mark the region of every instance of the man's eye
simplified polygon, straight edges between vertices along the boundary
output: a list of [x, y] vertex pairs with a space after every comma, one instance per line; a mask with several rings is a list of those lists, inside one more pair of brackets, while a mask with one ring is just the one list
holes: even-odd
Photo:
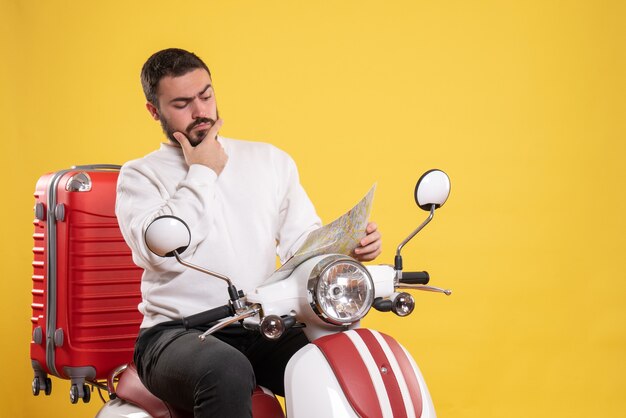
[[201, 97], [201, 98], [203, 101], [207, 101], [212, 98], [212, 95], [208, 95], [208, 96]]
[[177, 109], [183, 109], [187, 106], [186, 102], [185, 104], [174, 104], [173, 106]]

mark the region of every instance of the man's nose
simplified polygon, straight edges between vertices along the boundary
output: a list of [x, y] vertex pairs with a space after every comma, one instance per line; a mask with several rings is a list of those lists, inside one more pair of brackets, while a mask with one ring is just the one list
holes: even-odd
[[209, 116], [209, 112], [208, 105], [199, 100], [195, 100], [193, 103], [192, 112], [192, 116], [194, 119], [203, 118], [208, 118]]

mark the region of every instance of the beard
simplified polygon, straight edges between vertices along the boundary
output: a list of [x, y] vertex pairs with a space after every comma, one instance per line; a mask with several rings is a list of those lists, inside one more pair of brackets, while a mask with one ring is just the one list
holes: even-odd
[[[206, 137], [210, 128], [215, 124], [216, 120], [211, 118], [197, 118], [182, 132], [187, 138], [192, 146], [195, 147], [201, 143]], [[180, 132], [180, 130], [176, 130], [171, 128], [166, 118], [162, 116], [159, 119], [164, 133], [169, 140], [174, 144], [178, 144], [178, 140], [172, 135], [176, 132]], [[195, 127], [203, 123], [211, 125], [208, 128], [192, 132]], [[219, 120], [219, 111], [216, 111], [216, 116]]]

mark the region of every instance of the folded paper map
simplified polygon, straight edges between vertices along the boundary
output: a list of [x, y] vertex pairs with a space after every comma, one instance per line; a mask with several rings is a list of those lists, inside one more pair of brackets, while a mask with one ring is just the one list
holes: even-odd
[[376, 185], [374, 184], [362, 200], [345, 214], [331, 223], [311, 232], [299, 250], [286, 262], [267, 279], [266, 284], [286, 278], [301, 263], [315, 256], [326, 254], [337, 254], [352, 255], [354, 249], [359, 246], [359, 241], [366, 235], [365, 231], [369, 220]]

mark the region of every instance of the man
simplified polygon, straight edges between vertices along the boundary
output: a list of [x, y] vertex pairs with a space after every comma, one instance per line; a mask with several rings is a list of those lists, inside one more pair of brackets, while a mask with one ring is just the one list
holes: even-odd
[[[251, 394], [256, 382], [279, 394], [283, 394], [283, 371], [291, 355], [308, 342], [301, 330], [292, 330], [277, 342], [267, 342], [259, 335], [238, 325], [221, 330], [200, 344], [197, 337], [201, 329], [185, 330], [179, 319], [226, 303], [227, 293], [223, 282], [184, 267], [171, 258], [160, 258], [150, 253], [143, 241], [143, 234], [149, 222], [160, 215], [174, 215], [184, 220], [192, 231], [192, 241], [183, 256], [191, 262], [229, 276], [237, 287], [247, 293], [256, 287], [274, 271], [276, 253], [283, 262], [296, 251], [310, 232], [321, 225], [313, 206], [299, 182], [296, 165], [286, 153], [268, 144], [234, 140], [217, 136], [223, 121], [219, 118], [210, 71], [195, 54], [179, 49], [166, 49], [151, 56], [142, 68], [141, 79], [150, 115], [160, 122], [169, 142], [143, 158], [124, 164], [118, 182], [116, 210], [121, 230], [132, 251], [135, 263], [145, 270], [142, 279], [142, 303], [138, 306], [144, 317], [135, 350], [135, 362], [142, 381], [155, 395], [181, 409], [193, 411], [196, 417], [251, 417]], [[373, 260], [381, 251], [381, 236], [373, 222], [354, 254], [361, 260]]]

